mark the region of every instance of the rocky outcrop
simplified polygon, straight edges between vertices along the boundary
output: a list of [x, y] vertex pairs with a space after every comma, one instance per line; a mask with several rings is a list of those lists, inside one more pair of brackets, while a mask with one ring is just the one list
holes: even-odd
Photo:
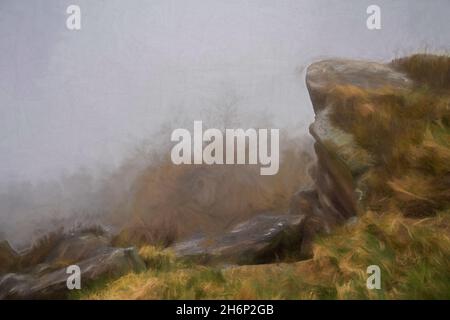
[[[333, 100], [329, 98], [332, 91], [338, 86], [352, 86], [365, 90], [389, 87], [401, 90], [409, 87], [412, 83], [405, 75], [396, 71], [388, 65], [372, 62], [344, 60], [335, 59], [318, 62], [309, 66], [306, 77], [306, 83], [311, 99], [315, 113], [315, 120], [310, 127], [310, 132], [315, 140], [315, 150], [317, 157], [317, 166], [313, 173], [315, 182], [315, 197], [300, 194], [299, 197], [313, 209], [312, 219], [317, 219], [318, 230], [326, 231], [334, 225], [342, 223], [351, 217], [357, 216], [363, 208], [362, 200], [365, 188], [359, 183], [359, 178], [372, 164], [371, 155], [356, 144], [352, 135], [345, 132], [333, 124], [330, 119], [330, 114], [334, 107]], [[296, 206], [294, 197], [293, 207]]]
[[120, 276], [129, 272], [137, 272], [145, 270], [145, 265], [134, 248], [115, 248], [110, 246], [109, 239], [106, 235], [89, 232], [81, 232], [62, 235], [52, 239], [53, 243], [46, 244], [46, 250], [35, 248], [16, 258], [22, 261], [23, 266], [16, 270], [12, 270], [0, 277], [0, 299], [42, 299], [65, 298], [71, 292], [67, 287], [67, 280], [69, 276], [66, 267], [75, 264], [80, 268], [82, 288], [99, 279]]
[[340, 86], [349, 86], [363, 90], [373, 90], [388, 87], [400, 90], [408, 88], [412, 83], [405, 75], [394, 70], [391, 66], [373, 62], [356, 61], [335, 59], [318, 62], [308, 66], [306, 81], [315, 113], [315, 120], [310, 127], [310, 132], [315, 140], [315, 148], [317, 163], [312, 173], [315, 183], [315, 188], [300, 190], [292, 197], [289, 211], [286, 215], [278, 216], [267, 214], [259, 215], [236, 227], [226, 234], [212, 237], [199, 236], [177, 244], [173, 248], [178, 256], [193, 258], [209, 262], [214, 261], [246, 264], [273, 261], [282, 256], [284, 252], [298, 252], [297, 258], [304, 258], [312, 256], [312, 243], [317, 234], [328, 233], [335, 227], [357, 216], [364, 208], [363, 198], [365, 189], [359, 178], [372, 166], [373, 160], [370, 154], [356, 143], [353, 136], [331, 123], [330, 114], [334, 108], [335, 99], [330, 99], [333, 90]]

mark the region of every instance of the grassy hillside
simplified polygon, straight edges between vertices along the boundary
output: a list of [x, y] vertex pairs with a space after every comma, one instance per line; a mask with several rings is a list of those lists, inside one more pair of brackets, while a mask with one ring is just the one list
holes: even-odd
[[[373, 162], [360, 179], [364, 186], [363, 204], [367, 211], [355, 221], [337, 229], [330, 235], [315, 240], [313, 259], [300, 262], [226, 268], [222, 269], [187, 264], [176, 260], [171, 254], [151, 247], [141, 248], [141, 254], [149, 266], [149, 271], [139, 274], [130, 274], [114, 281], [101, 282], [95, 287], [86, 289], [74, 298], [100, 299], [197, 299], [202, 298], [267, 299], [450, 299], [450, 58], [446, 56], [433, 56], [418, 55], [393, 61], [392, 66], [408, 75], [416, 83], [413, 88], [402, 91], [384, 88], [371, 91], [349, 86], [335, 86], [330, 98], [335, 106], [332, 116], [333, 124], [353, 135], [358, 145], [370, 153]], [[380, 266], [382, 273], [382, 290], [368, 290], [366, 286], [366, 267], [373, 264]]]
[[[314, 259], [293, 263], [286, 263], [250, 266], [231, 267], [225, 269], [187, 264], [177, 260], [169, 253], [150, 247], [140, 250], [149, 267], [149, 271], [138, 274], [130, 274], [113, 281], [102, 281], [72, 298], [95, 299], [450, 299], [450, 238], [448, 232], [450, 221], [449, 212], [444, 212], [435, 217], [421, 220], [405, 218], [398, 214], [378, 216], [370, 212], [354, 225], [342, 227], [332, 235], [316, 240]], [[366, 267], [373, 264], [379, 265], [382, 272], [382, 290], [367, 290], [366, 285]]]

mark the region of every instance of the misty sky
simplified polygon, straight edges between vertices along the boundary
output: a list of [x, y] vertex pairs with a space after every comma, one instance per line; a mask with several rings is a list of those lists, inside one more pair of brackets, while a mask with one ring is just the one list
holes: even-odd
[[[442, 51], [450, 49], [450, 30], [449, 26], [450, 0], [392, 0], [291, 0], [191, 0], [104, 0], [38, 0], [32, 1], [0, 0], [0, 181], [44, 179], [57, 176], [65, 170], [71, 172], [81, 167], [116, 166], [137, 142], [148, 137], [167, 121], [180, 116], [202, 120], [206, 110], [231, 95], [237, 96], [242, 119], [268, 111], [277, 127], [295, 128], [305, 132], [313, 116], [302, 73], [303, 68], [313, 61], [326, 57], [344, 57], [386, 61], [416, 51]], [[366, 9], [369, 4], [378, 4], [382, 10], [382, 31], [369, 31], [366, 27]], [[66, 7], [71, 4], [80, 5], [82, 12], [82, 31], [66, 30]]]

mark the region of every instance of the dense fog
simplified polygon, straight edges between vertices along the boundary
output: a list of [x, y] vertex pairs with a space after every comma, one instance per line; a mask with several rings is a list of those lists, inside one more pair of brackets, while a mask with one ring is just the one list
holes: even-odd
[[[133, 198], [133, 186], [144, 170], [165, 159], [170, 143], [170, 131], [181, 126], [192, 131], [193, 120], [205, 120], [211, 127], [279, 127], [286, 145], [293, 146], [308, 167], [312, 158], [304, 156], [312, 149], [307, 128], [314, 116], [304, 82], [305, 69], [311, 62], [328, 57], [339, 57], [385, 61], [414, 52], [443, 52], [449, 49], [448, 15], [450, 4], [449, 0], [376, 0], [280, 0], [221, 0], [133, 0], [129, 1], [47, 0], [25, 1], [1, 0], [0, 5], [0, 238], [7, 238], [19, 245], [29, 240], [34, 233], [77, 220], [104, 223], [104, 214], [108, 213], [108, 222], [119, 226]], [[66, 8], [72, 4], [80, 5], [82, 26], [78, 32], [66, 29]], [[381, 7], [382, 30], [367, 30], [367, 6], [375, 3]]]

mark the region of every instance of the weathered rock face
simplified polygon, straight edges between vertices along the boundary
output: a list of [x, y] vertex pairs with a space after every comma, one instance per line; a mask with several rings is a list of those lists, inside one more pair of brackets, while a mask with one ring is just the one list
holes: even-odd
[[[85, 232], [60, 236], [42, 258], [38, 251], [39, 259], [30, 257], [34, 252], [25, 253], [21, 259], [36, 262], [37, 264], [20, 269], [14, 273], [10, 270], [0, 278], [0, 299], [38, 299], [65, 298], [70, 292], [67, 287], [67, 278], [66, 267], [72, 264], [79, 266], [81, 273], [81, 287], [88, 285], [94, 281], [106, 277], [116, 277], [129, 272], [138, 272], [145, 269], [145, 265], [134, 248], [114, 248], [109, 245], [109, 238], [105, 235]], [[16, 259], [20, 260], [20, 256]]]
[[[361, 197], [363, 193], [357, 180], [372, 164], [371, 155], [357, 145], [354, 140], [352, 135], [345, 132], [331, 123], [330, 114], [334, 107], [329, 96], [333, 89], [340, 85], [357, 87], [361, 89], [377, 89], [387, 87], [402, 89], [408, 88], [412, 83], [405, 75], [394, 70], [390, 66], [373, 62], [342, 60], [327, 60], [311, 64], [307, 70], [306, 83], [316, 115], [314, 123], [310, 127], [310, 132], [315, 140], [315, 149], [318, 161], [314, 176], [316, 187], [317, 199], [315, 215], [319, 220], [330, 226], [341, 223], [349, 218], [357, 215], [362, 209]], [[321, 229], [328, 229], [323, 225]]]
[[224, 234], [210, 237], [202, 236], [198, 236], [176, 244], [171, 249], [180, 257], [189, 258], [198, 261], [211, 263], [218, 262], [243, 264], [254, 263], [259, 263], [276, 260], [277, 256], [281, 257], [285, 254], [287, 250], [295, 247], [300, 249], [301, 245], [301, 237], [302, 233], [300, 231], [305, 220], [305, 215], [275, 215], [267, 213], [258, 215], [243, 223], [237, 225], [228, 232]]

